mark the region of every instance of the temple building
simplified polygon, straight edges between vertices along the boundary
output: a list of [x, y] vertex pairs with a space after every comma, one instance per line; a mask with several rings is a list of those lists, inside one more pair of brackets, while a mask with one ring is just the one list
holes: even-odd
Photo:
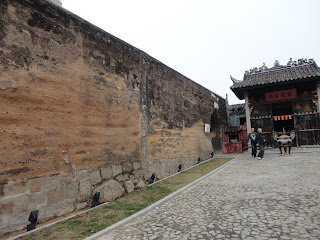
[[273, 139], [274, 134], [281, 133], [285, 133], [290, 134], [293, 130], [296, 135], [294, 142], [294, 146], [315, 145], [320, 145], [320, 120], [319, 116], [320, 98], [320, 70], [316, 63], [313, 59], [300, 59], [297, 61], [290, 60], [286, 65], [281, 65], [279, 61], [275, 61], [274, 66], [269, 69], [263, 62], [263, 66], [259, 68], [254, 68], [245, 72], [243, 80], [237, 80], [230, 76], [233, 83], [231, 89], [240, 100], [245, 99], [245, 105], [246, 125], [248, 129], [261, 127], [266, 137], [266, 145], [272, 147], [276, 144]]
[[245, 104], [235, 104], [233, 105], [228, 105], [228, 122], [230, 126], [234, 127], [243, 125], [246, 121], [245, 108]]

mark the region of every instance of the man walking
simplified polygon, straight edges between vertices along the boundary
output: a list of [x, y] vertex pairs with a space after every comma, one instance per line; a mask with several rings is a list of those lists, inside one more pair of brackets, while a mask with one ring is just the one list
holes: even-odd
[[257, 142], [256, 146], [259, 146], [260, 151], [259, 152], [258, 157], [259, 161], [260, 159], [264, 159], [264, 154], [265, 140], [262, 135], [262, 129], [260, 128], [258, 128], [258, 133], [256, 134], [256, 138]]
[[249, 143], [249, 139], [251, 141], [252, 153], [251, 155], [254, 157], [256, 157], [257, 149], [256, 143], [257, 145], [256, 136], [255, 129], [253, 128], [251, 128], [251, 132], [248, 134], [248, 138], [247, 142]]

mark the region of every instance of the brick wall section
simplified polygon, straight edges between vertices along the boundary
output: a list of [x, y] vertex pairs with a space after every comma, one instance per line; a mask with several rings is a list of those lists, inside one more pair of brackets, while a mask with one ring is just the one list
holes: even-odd
[[[136, 48], [55, 5], [43, 0], [1, 0], [0, 6], [0, 190], [0, 234], [25, 228], [30, 211], [40, 209], [39, 222], [89, 206], [92, 196], [97, 190], [102, 192], [101, 200], [112, 200], [134, 189], [144, 187], [152, 172], [156, 172], [158, 179], [176, 173], [178, 164], [182, 163], [184, 168], [194, 165], [199, 156], [203, 159], [207, 158], [213, 150], [221, 152], [221, 141], [220, 128], [226, 122], [225, 100], [187, 78]], [[212, 124], [212, 133], [204, 134], [204, 123]]]

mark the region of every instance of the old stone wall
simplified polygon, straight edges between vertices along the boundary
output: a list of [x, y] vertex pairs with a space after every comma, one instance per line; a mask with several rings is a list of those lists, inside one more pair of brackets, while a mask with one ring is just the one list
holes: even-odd
[[[196, 158], [207, 159], [212, 151], [221, 151], [221, 126], [226, 123], [225, 100], [187, 78], [136, 48], [83, 20], [69, 12], [44, 0], [1, 0], [0, 5], [0, 180], [0, 234], [25, 228], [30, 211], [39, 209], [39, 222], [89, 206], [93, 193], [101, 191], [101, 201], [111, 201], [135, 189], [144, 187], [154, 171], [159, 179], [177, 172], [179, 162], [185, 168], [196, 164]], [[204, 123], [211, 124], [211, 133], [204, 133]]]

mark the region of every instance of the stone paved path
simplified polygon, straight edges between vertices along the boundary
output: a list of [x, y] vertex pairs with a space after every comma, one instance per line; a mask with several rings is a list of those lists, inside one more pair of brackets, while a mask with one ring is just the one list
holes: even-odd
[[99, 240], [115, 239], [198, 239], [257, 239], [261, 240], [266, 239], [309, 239], [320, 240], [320, 150], [309, 149], [304, 151], [295, 151], [290, 155], [281, 157], [274, 151], [265, 153], [265, 160], [252, 159], [249, 154], [243, 154], [231, 164], [156, 209], [126, 225], [99, 238]]

